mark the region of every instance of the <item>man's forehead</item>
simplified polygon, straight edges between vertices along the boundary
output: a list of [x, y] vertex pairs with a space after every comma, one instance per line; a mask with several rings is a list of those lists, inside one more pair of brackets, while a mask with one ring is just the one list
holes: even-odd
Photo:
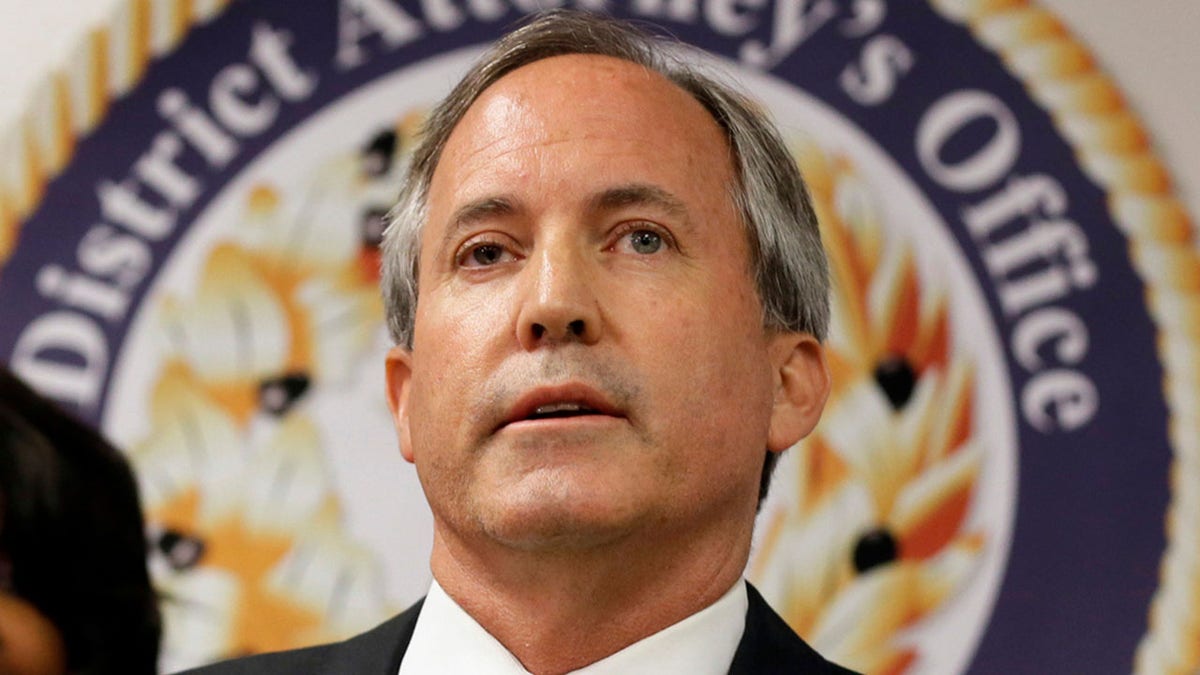
[[559, 92], [565, 95], [578, 90], [595, 90], [615, 85], [631, 89], [642, 88], [648, 91], [658, 91], [660, 95], [667, 90], [674, 90], [681, 94], [687, 95], [665, 76], [649, 67], [629, 60], [607, 55], [571, 53], [551, 56], [526, 63], [506, 73], [485, 88], [477, 98], [476, 103], [502, 92], [518, 89], [548, 94]]
[[551, 130], [524, 123], [551, 117], [585, 122], [589, 116], [598, 116], [613, 113], [611, 102], [621, 101], [624, 106], [617, 120], [630, 124], [640, 121], [662, 126], [673, 122], [716, 126], [716, 120], [694, 97], [663, 75], [640, 64], [610, 56], [590, 54], [565, 54], [538, 60], [515, 69], [488, 86], [469, 107], [455, 129], [474, 124], [501, 125], [496, 131], [510, 133], [518, 128], [525, 134]]
[[541, 59], [511, 71], [486, 88], [468, 108], [449, 135], [434, 168], [434, 183], [448, 171], [463, 179], [467, 166], [494, 169], [508, 152], [540, 144], [548, 147], [561, 142], [588, 139], [604, 141], [592, 147], [637, 156], [645, 146], [658, 146], [667, 153], [655, 159], [709, 167], [723, 164], [730, 168], [732, 155], [726, 134], [709, 111], [696, 98], [658, 72], [624, 59], [590, 54], [568, 54]]

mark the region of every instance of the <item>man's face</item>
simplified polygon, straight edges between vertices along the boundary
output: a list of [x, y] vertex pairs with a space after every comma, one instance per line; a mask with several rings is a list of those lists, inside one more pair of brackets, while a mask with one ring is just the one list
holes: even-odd
[[389, 357], [389, 394], [406, 458], [415, 462], [441, 536], [527, 549], [594, 546], [640, 533], [652, 536], [751, 521], [765, 447], [780, 451], [799, 438], [794, 426], [778, 424], [780, 370], [800, 352], [805, 366], [823, 371], [819, 349], [809, 337], [764, 332], [761, 307], [751, 275], [746, 237], [731, 198], [734, 175], [728, 146], [719, 127], [699, 103], [661, 77], [624, 60], [574, 54], [543, 60], [511, 72], [483, 93], [452, 132], [431, 181], [428, 216], [421, 238], [418, 303], [412, 352], [396, 348]]

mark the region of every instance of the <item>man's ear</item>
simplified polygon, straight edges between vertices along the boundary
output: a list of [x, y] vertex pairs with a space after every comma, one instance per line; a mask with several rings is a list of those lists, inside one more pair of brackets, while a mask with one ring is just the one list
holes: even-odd
[[409, 396], [412, 377], [412, 353], [402, 346], [394, 346], [387, 352], [386, 361], [387, 399], [397, 433], [402, 455], [409, 463], [414, 462], [414, 454], [411, 437], [409, 414]]
[[768, 450], [775, 452], [782, 452], [812, 432], [819, 419], [830, 390], [831, 380], [822, 345], [810, 334], [797, 332], [783, 332], [772, 337], [771, 354], [775, 375], [775, 389], [774, 402], [768, 435]]

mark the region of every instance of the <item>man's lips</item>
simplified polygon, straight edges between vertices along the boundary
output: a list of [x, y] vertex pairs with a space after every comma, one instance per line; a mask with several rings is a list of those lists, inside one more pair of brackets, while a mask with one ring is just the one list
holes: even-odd
[[528, 391], [517, 399], [506, 415], [500, 428], [518, 423], [552, 419], [573, 418], [589, 416], [624, 417], [624, 412], [600, 391], [588, 385], [576, 383], [562, 385], [541, 387]]

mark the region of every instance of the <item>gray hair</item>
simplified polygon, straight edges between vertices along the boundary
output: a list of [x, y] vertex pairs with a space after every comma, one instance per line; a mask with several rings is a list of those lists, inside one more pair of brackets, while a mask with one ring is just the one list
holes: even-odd
[[440, 156], [454, 128], [482, 92], [508, 73], [539, 60], [566, 54], [595, 54], [632, 62], [659, 74], [690, 94], [708, 110], [727, 136], [734, 160], [737, 184], [731, 187], [732, 197], [748, 233], [752, 270], [763, 307], [765, 327], [776, 330], [806, 332], [823, 341], [829, 324], [829, 292], [828, 269], [812, 205], [800, 173], [772, 122], [754, 102], [688, 63], [684, 49], [678, 42], [653, 36], [621, 21], [577, 11], [554, 10], [536, 15], [532, 21], [503, 37], [480, 59], [429, 116], [411, 160], [383, 242], [383, 292], [389, 330], [395, 342], [411, 349], [418, 292], [417, 284], [421, 230], [426, 220], [428, 191]]
[[[536, 15], [530, 22], [500, 39], [475, 65], [431, 113], [414, 153], [383, 241], [382, 287], [390, 334], [396, 343], [412, 349], [418, 290], [417, 285], [421, 231], [426, 221], [429, 187], [440, 156], [454, 128], [483, 91], [508, 73], [541, 59], [570, 54], [594, 54], [628, 61], [656, 72], [694, 97], [713, 117], [724, 132], [732, 154], [737, 182], [729, 189], [747, 233], [753, 273], [763, 309], [764, 327], [772, 330], [804, 332], [824, 341], [830, 323], [828, 265], [820, 240], [817, 219], [801, 174], [771, 120], [756, 103], [690, 64], [684, 47], [677, 41], [657, 37], [619, 20], [577, 11], [553, 10]], [[778, 453], [766, 452], [759, 493], [759, 504], [765, 498]]]

